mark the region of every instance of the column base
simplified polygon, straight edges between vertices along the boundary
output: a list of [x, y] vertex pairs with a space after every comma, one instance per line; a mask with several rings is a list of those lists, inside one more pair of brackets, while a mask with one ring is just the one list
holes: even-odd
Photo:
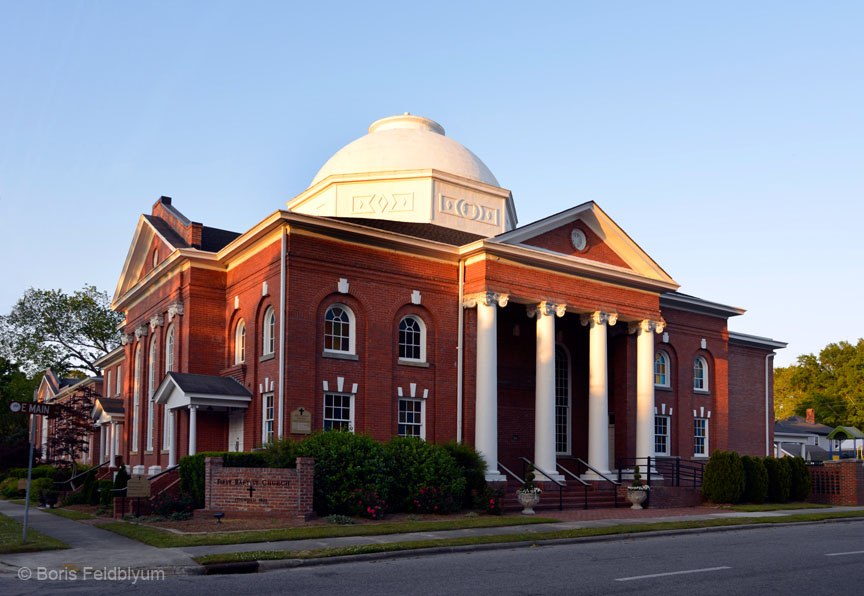
[[[598, 474], [590, 470], [581, 475], [581, 479], [587, 481], [603, 481], [604, 479]], [[611, 471], [607, 470], [600, 470], [600, 474], [601, 473], [609, 479], [613, 479], [613, 475]]]
[[485, 474], [485, 480], [488, 482], [507, 482], [507, 477], [499, 472], [498, 470], [493, 470], [489, 471], [487, 470]]
[[561, 474], [556, 472], [554, 473], [550, 472], [548, 477], [542, 473], [535, 469], [535, 483], [550, 483], [550, 478], [556, 482], [561, 483], [566, 483], [566, 478]]

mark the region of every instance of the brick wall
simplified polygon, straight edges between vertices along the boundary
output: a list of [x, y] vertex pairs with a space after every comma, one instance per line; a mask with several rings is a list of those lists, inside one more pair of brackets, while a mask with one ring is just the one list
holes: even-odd
[[310, 519], [313, 515], [314, 458], [296, 458], [297, 469], [279, 468], [261, 468], [223, 467], [223, 458], [205, 458], [205, 510], [221, 512], [230, 512], [289, 513], [301, 519]]
[[[643, 504], [643, 507], [655, 509], [677, 508], [684, 507], [695, 507], [701, 505], [704, 500], [700, 489], [696, 489], [681, 487], [651, 486], [647, 502]], [[619, 502], [628, 503], [627, 498], [627, 486], [617, 486]]]
[[809, 502], [837, 505], [864, 505], [864, 467], [861, 462], [853, 461], [837, 461], [835, 462], [826, 462], [822, 465], [808, 466], [812, 480], [811, 494], [808, 499]]

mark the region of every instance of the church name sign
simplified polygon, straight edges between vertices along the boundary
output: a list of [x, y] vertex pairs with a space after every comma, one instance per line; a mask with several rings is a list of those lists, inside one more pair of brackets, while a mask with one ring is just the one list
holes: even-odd
[[313, 515], [312, 505], [314, 474], [314, 460], [310, 458], [296, 458], [297, 468], [258, 468], [224, 467], [222, 458], [209, 458], [205, 459], [205, 509], [212, 512], [279, 513], [303, 519], [310, 519]]

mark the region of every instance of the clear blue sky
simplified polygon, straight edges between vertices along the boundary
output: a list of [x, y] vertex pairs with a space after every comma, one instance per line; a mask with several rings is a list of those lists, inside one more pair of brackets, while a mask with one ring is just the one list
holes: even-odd
[[683, 292], [749, 309], [729, 328], [790, 342], [776, 360], [780, 366], [832, 342], [864, 336], [861, 229], [864, 211], [864, 2], [675, 2], [459, 3], [115, 2], [1, 1], [0, 17], [0, 312], [7, 312], [28, 286], [73, 290], [89, 282], [113, 293], [137, 220], [164, 193], [191, 219], [242, 232], [304, 189], [327, 158], [381, 117], [408, 111], [440, 121], [450, 135], [480, 156], [514, 197], [521, 224], [593, 199], [681, 284]]

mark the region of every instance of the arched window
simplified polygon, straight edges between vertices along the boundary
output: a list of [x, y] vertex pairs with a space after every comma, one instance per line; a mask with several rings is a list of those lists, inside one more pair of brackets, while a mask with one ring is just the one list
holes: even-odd
[[[175, 329], [171, 323], [166, 331], [165, 350], [165, 374], [174, 371]], [[169, 408], [165, 405], [163, 409], [162, 451], [170, 449], [172, 428]]]
[[426, 331], [424, 322], [418, 317], [414, 315], [409, 315], [402, 318], [399, 325], [399, 358], [402, 359], [422, 362], [426, 362]]
[[655, 354], [654, 365], [654, 385], [660, 387], [670, 387], [670, 359], [667, 353], [663, 351], [659, 351]]
[[273, 307], [268, 307], [264, 314], [263, 325], [263, 354], [267, 355], [275, 353], [276, 324], [275, 312]]
[[354, 315], [350, 308], [341, 304], [336, 304], [329, 307], [325, 314], [324, 347], [325, 351], [348, 353], [354, 354], [355, 348]]
[[139, 341], [136, 347], [134, 359], [133, 380], [133, 403], [132, 414], [130, 422], [132, 430], [131, 452], [138, 452], [138, 439], [140, 398], [141, 370], [141, 345]]
[[703, 357], [700, 356], [695, 358], [694, 363], [694, 390], [707, 392], [709, 390], [708, 367], [707, 360]]
[[570, 427], [571, 375], [569, 354], [563, 346], [558, 345], [555, 349], [555, 437], [557, 454], [571, 454]]
[[235, 329], [234, 348], [234, 364], [241, 364], [245, 362], [246, 352], [246, 326], [244, 320], [240, 319]]
[[150, 345], [148, 367], [148, 395], [146, 427], [146, 451], [153, 451], [154, 439], [153, 441], [155, 414], [155, 406], [153, 399], [156, 390], [157, 378], [157, 370], [158, 366], [157, 361], [157, 337], [154, 335], [151, 340]]

